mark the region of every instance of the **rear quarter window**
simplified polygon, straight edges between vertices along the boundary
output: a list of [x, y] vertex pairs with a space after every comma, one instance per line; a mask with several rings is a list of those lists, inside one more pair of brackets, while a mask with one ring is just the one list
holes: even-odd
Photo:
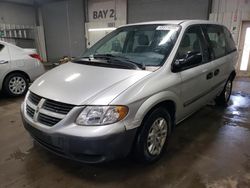
[[224, 31], [226, 39], [226, 49], [227, 53], [232, 53], [230, 52], [236, 51], [236, 48], [234, 40], [229, 30], [225, 27], [224, 26]]

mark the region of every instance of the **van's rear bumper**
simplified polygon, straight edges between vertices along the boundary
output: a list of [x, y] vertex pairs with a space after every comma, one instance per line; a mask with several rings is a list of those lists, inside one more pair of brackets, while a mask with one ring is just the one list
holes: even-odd
[[132, 147], [133, 143], [136, 133], [136, 129], [134, 129], [121, 133], [100, 137], [93, 138], [89, 138], [77, 137], [69, 135], [57, 134], [59, 133], [53, 134], [49, 134], [41, 131], [35, 128], [27, 122], [22, 117], [24, 126], [26, 129], [34, 139], [36, 141], [45, 148], [50, 151], [58, 155], [71, 159], [82, 162], [89, 163], [100, 163], [106, 161], [112, 160], [118, 158], [126, 157], [129, 153]]

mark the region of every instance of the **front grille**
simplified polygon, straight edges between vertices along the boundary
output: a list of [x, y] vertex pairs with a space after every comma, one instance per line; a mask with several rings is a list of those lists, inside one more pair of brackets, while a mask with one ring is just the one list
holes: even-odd
[[54, 112], [61, 114], [65, 114], [64, 115], [68, 114], [68, 112], [75, 106], [73, 105], [67, 104], [54, 101], [50, 100], [46, 100], [43, 106], [44, 109]]
[[28, 97], [28, 98], [33, 104], [38, 105], [38, 104], [42, 98], [42, 97], [39, 96], [31, 92], [30, 93]]
[[26, 111], [28, 115], [32, 118], [33, 118], [35, 111], [36, 110], [32, 109], [28, 104], [26, 107]]
[[[48, 99], [46, 99], [31, 92], [30, 93], [28, 97], [28, 101], [26, 105], [26, 112], [29, 117], [33, 118], [34, 116], [37, 117], [37, 122], [38, 122], [47, 126], [48, 126], [52, 127], [63, 119], [63, 116], [68, 114], [70, 110], [74, 109], [74, 105], [63, 103], [55, 101]], [[43, 111], [42, 113], [38, 112], [37, 116], [34, 114], [36, 113], [35, 108], [36, 110], [39, 104], [39, 108], [37, 109], [44, 109], [48, 111]], [[62, 117], [62, 118], [58, 118], [58, 117]]]
[[60, 121], [61, 121], [61, 119], [53, 117], [40, 113], [38, 116], [38, 122], [42, 123], [43, 124], [51, 127], [52, 126], [56, 124]]

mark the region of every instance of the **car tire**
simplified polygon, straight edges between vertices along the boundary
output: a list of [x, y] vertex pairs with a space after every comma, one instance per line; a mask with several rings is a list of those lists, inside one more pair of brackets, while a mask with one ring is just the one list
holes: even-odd
[[[135, 144], [133, 154], [137, 161], [144, 163], [152, 163], [158, 160], [162, 155], [166, 149], [169, 138], [171, 131], [172, 123], [171, 118], [169, 112], [165, 109], [161, 107], [159, 107], [151, 112], [144, 120], [141, 126], [142, 126], [138, 133]], [[158, 150], [155, 143], [159, 144], [158, 145]]]
[[227, 106], [228, 102], [230, 100], [231, 92], [232, 94], [233, 79], [232, 81], [231, 76], [226, 83], [224, 88], [220, 95], [215, 99], [216, 104], [220, 106]]
[[4, 79], [3, 88], [3, 92], [7, 95], [12, 97], [16, 97], [24, 95], [27, 92], [28, 88], [28, 83], [29, 83], [27, 78], [24, 74], [18, 73], [13, 73], [9, 75]]

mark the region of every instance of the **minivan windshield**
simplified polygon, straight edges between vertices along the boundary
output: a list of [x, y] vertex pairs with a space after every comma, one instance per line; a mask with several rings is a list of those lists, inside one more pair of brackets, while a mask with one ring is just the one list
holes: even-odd
[[[84, 53], [83, 57], [91, 59], [102, 58], [108, 57], [109, 58], [116, 58], [116, 60], [120, 60], [125, 63], [129, 62], [135, 64], [139, 67], [154, 66], [158, 67], [162, 65], [169, 55], [175, 43], [179, 33], [180, 27], [179, 25], [163, 25], [151, 24], [149, 25], [135, 25], [122, 27], [117, 29], [109, 34], [101, 40], [94, 45]], [[122, 61], [123, 58], [127, 61]]]

